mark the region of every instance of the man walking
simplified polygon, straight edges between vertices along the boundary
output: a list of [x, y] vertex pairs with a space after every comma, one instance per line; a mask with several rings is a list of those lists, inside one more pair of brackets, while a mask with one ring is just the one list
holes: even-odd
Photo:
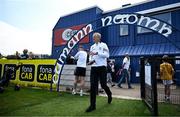
[[122, 71], [122, 75], [119, 81], [117, 86], [120, 88], [122, 88], [121, 84], [123, 79], [126, 78], [127, 78], [128, 86], [129, 90], [130, 89], [132, 88], [130, 82], [130, 77], [129, 73], [128, 69], [129, 71], [130, 62], [130, 58], [127, 52], [126, 55], [124, 59], [123, 60]]
[[75, 75], [74, 86], [72, 93], [74, 96], [76, 93], [76, 89], [78, 81], [79, 82], [81, 83], [80, 88], [80, 96], [83, 96], [83, 90], [85, 81], [84, 80], [86, 73], [86, 68], [87, 56], [87, 52], [85, 51], [84, 50], [82, 46], [79, 46], [79, 50], [75, 56], [74, 57], [76, 60], [77, 58], [77, 67], [76, 67], [74, 75]]
[[165, 55], [163, 57], [163, 62], [160, 66], [160, 72], [161, 80], [162, 80], [165, 87], [165, 101], [170, 101], [170, 87], [173, 82], [172, 77], [173, 79], [174, 70], [171, 64], [169, 63], [168, 62], [168, 57], [169, 56]]
[[102, 42], [101, 41], [101, 34], [99, 33], [94, 33], [93, 35], [93, 39], [95, 43], [91, 46], [90, 51], [90, 60], [88, 64], [90, 64], [93, 66], [91, 67], [90, 80], [91, 87], [90, 94], [90, 105], [87, 109], [86, 112], [90, 112], [96, 109], [96, 92], [98, 85], [98, 81], [100, 80], [101, 87], [104, 89], [108, 97], [108, 103], [110, 104], [112, 100], [112, 94], [108, 86], [107, 85], [107, 58], [109, 58], [109, 50], [106, 44]]

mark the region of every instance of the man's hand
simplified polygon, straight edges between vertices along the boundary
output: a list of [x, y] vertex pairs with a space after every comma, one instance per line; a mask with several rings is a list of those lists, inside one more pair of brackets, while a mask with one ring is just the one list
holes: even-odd
[[91, 61], [90, 60], [87, 64], [87, 65], [91, 65], [96, 62], [95, 61], [95, 60]]
[[99, 53], [97, 52], [90, 52], [90, 54], [91, 56], [96, 55]]

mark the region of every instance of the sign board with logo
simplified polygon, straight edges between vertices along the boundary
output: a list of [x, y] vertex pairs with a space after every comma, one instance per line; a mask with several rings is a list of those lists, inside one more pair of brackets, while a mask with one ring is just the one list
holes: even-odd
[[11, 78], [11, 80], [15, 80], [16, 76], [16, 64], [6, 64], [4, 65], [4, 69], [3, 76], [5, 73], [6, 72], [9, 70], [11, 70], [11, 75], [12, 73]]
[[[84, 26], [86, 25], [77, 25], [79, 26], [74, 26], [62, 29], [56, 29], [54, 33], [54, 45], [57, 46], [61, 45], [65, 45], [74, 34]], [[89, 43], [89, 36], [87, 36], [79, 43]]]
[[[3, 75], [5, 71], [6, 70], [11, 69], [16, 74], [13, 74], [13, 79], [10, 80], [11, 83], [17, 84], [25, 86], [32, 86], [41, 87], [45, 87], [49, 88], [50, 86], [50, 82], [52, 78], [53, 74], [52, 74], [54, 69], [54, 65], [56, 61], [57, 60], [51, 59], [46, 59], [40, 60], [42, 59], [34, 60], [1, 60], [0, 58], [0, 73], [3, 73], [0, 75]], [[17, 70], [16, 65], [18, 63], [21, 62], [22, 64]], [[55, 87], [55, 85], [52, 86]]]
[[29, 65], [25, 64], [27, 65], [21, 65], [20, 69], [20, 73], [19, 78], [21, 81], [34, 81], [35, 67], [36, 66], [31, 64]]
[[51, 83], [52, 77], [53, 76], [52, 73], [53, 75], [54, 65], [44, 65], [40, 64], [42, 65], [38, 65], [37, 72], [37, 80], [38, 82], [47, 83]]

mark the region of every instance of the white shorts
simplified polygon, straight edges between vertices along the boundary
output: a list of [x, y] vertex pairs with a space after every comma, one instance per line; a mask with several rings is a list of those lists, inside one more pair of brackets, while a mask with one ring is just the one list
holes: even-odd
[[173, 81], [171, 80], [162, 80], [164, 85], [169, 85], [173, 84]]

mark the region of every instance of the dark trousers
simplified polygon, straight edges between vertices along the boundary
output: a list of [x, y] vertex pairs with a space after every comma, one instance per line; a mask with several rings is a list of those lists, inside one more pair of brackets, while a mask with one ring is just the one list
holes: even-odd
[[107, 85], [107, 70], [105, 66], [100, 66], [102, 67], [91, 67], [90, 81], [91, 85], [90, 96], [90, 102], [91, 106], [94, 106], [95, 108], [96, 104], [96, 93], [98, 89], [98, 81], [100, 80], [101, 87], [104, 89], [107, 95], [107, 96], [111, 96], [112, 93], [111, 92], [108, 86]]

